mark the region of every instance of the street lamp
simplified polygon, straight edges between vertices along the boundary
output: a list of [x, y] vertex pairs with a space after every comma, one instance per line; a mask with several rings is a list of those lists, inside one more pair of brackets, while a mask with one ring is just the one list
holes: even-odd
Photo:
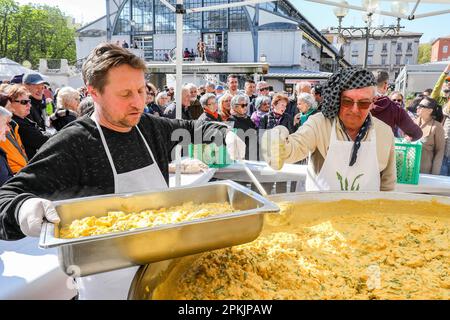
[[[365, 39], [365, 51], [363, 68], [367, 68], [368, 55], [369, 39], [378, 37], [382, 38], [391, 33], [392, 35], [399, 34], [401, 28], [405, 28], [400, 26], [400, 18], [397, 19], [397, 26], [386, 26], [372, 27], [372, 17], [378, 6], [378, 0], [364, 0], [363, 5], [367, 12], [364, 20], [367, 26], [361, 27], [342, 27], [342, 19], [346, 16], [348, 9], [344, 7], [337, 7], [333, 10], [335, 15], [338, 19], [339, 24], [337, 29], [338, 35], [344, 38], [346, 36], [351, 39], [355, 37], [354, 33], [360, 33], [361, 37]], [[400, 10], [400, 8], [405, 11], [405, 7], [400, 3], [393, 5], [392, 10], [395, 12]], [[341, 3], [347, 5], [346, 1], [341, 1]], [[331, 30], [336, 29], [332, 27]]]
[[[338, 31], [340, 34], [341, 30], [341, 26], [343, 18], [347, 15], [348, 11], [348, 8], [344, 7], [335, 7], [334, 10], [333, 9], [335, 15], [338, 19], [339, 26]], [[346, 1], [342, 1], [339, 3], [343, 4], [348, 5], [348, 2]]]

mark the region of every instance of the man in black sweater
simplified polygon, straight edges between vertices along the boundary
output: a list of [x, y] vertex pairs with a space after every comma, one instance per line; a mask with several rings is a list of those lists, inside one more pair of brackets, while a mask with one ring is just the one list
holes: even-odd
[[[204, 144], [224, 137], [231, 158], [238, 158], [245, 153], [245, 144], [223, 124], [159, 118], [143, 113], [145, 105], [146, 92], [144, 75], [147, 68], [145, 62], [128, 51], [116, 45], [104, 43], [97, 46], [89, 56], [83, 66], [83, 77], [95, 105], [94, 113], [83, 117], [73, 122], [45, 143], [28, 165], [0, 189], [0, 239], [9, 240], [22, 239], [25, 235], [38, 237], [44, 218], [57, 224], [60, 220], [50, 200], [57, 200], [98, 195], [160, 189], [168, 188], [168, 165], [172, 148], [180, 141], [172, 136], [175, 130], [184, 129], [188, 137], [201, 136]], [[186, 137], [182, 143], [192, 143]]]

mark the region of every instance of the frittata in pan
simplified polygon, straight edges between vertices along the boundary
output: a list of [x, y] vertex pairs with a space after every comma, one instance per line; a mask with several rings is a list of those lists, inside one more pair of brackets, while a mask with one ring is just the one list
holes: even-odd
[[[415, 214], [424, 209], [429, 211], [436, 210], [450, 214], [449, 206], [425, 206], [418, 204], [392, 201], [392, 211], [397, 213], [403, 210], [411, 214], [372, 213], [379, 205], [368, 201], [367, 212], [352, 214], [331, 215], [325, 219], [313, 220], [309, 223], [290, 226], [264, 234], [251, 243], [201, 254], [180, 259], [153, 292], [153, 299], [450, 299], [450, 218], [438, 217]], [[292, 211], [307, 210], [307, 206], [299, 207], [280, 204], [282, 215]], [[353, 204], [349, 202], [342, 206], [343, 212]], [[326, 208], [314, 205], [315, 210], [326, 210]], [[333, 204], [333, 210], [339, 210], [339, 205]]]

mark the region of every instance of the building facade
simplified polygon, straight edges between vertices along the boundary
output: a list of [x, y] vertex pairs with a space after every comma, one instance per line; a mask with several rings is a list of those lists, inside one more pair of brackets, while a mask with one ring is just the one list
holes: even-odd
[[[202, 40], [206, 49], [206, 58], [208, 62], [259, 62], [263, 56], [271, 67], [286, 68], [298, 68], [305, 71], [320, 72], [320, 71], [331, 72], [337, 69], [339, 64], [344, 65], [346, 61], [337, 61], [338, 52], [316, 28], [288, 1], [277, 1], [250, 6], [238, 7], [188, 14], [184, 16], [183, 50], [191, 52], [191, 56], [198, 56], [197, 44]], [[125, 41], [132, 47], [137, 47], [136, 52], [148, 61], [167, 61], [173, 55], [176, 44], [176, 16], [160, 0], [106, 0], [107, 8], [107, 15], [77, 30], [77, 56], [80, 63], [98, 43], [108, 40], [121, 43]], [[185, 0], [185, 8], [195, 8], [236, 2], [240, 0]], [[176, 0], [169, 0], [175, 6]]]
[[448, 37], [442, 37], [437, 39], [433, 41], [432, 45], [431, 54], [431, 62], [450, 60], [450, 36], [446, 36]]
[[[404, 32], [394, 35], [387, 35], [383, 36], [376, 32], [369, 40], [367, 55], [367, 69], [374, 71], [381, 69], [388, 71], [390, 76], [390, 81], [394, 82], [401, 70], [406, 65], [410, 65], [417, 64], [418, 58], [418, 51], [420, 40], [422, 33]], [[339, 37], [335, 30], [327, 30], [322, 32], [330, 41], [340, 48], [341, 53], [344, 57], [351, 65], [362, 67], [364, 64], [366, 44], [366, 39], [359, 33], [354, 32], [350, 38], [349, 33]]]

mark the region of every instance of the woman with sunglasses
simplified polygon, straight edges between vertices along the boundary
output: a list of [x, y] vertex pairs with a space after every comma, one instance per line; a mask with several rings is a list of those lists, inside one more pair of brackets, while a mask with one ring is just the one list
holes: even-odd
[[251, 119], [257, 128], [259, 128], [261, 120], [265, 114], [266, 115], [270, 110], [270, 101], [271, 103], [270, 97], [264, 96], [258, 96], [254, 101], [255, 109], [256, 109], [251, 115]]
[[147, 83], [146, 86], [146, 107], [144, 108], [144, 112], [147, 113], [152, 114], [155, 116], [159, 117], [163, 114], [163, 110], [156, 104], [155, 99], [157, 90], [155, 86], [151, 83]]
[[428, 97], [424, 97], [419, 104], [417, 108], [417, 113], [418, 117], [414, 122], [419, 125], [423, 132], [422, 140], [422, 152], [420, 169], [420, 173], [439, 175], [440, 173], [445, 150], [445, 137], [444, 130], [440, 122], [435, 118], [439, 117], [440, 111], [440, 107], [435, 100]]
[[31, 101], [29, 97], [29, 93], [25, 87], [21, 85], [14, 85], [8, 90], [9, 98], [11, 103], [10, 108], [13, 114], [12, 119], [19, 125], [19, 134], [22, 140], [28, 159], [30, 159], [35, 155], [37, 151], [50, 137], [43, 133], [38, 125], [27, 117], [30, 113]]
[[9, 130], [6, 131], [5, 135], [6, 139], [4, 141], [0, 141], [0, 148], [6, 153], [7, 157], [8, 165], [14, 175], [27, 165], [28, 160], [19, 132], [19, 127], [17, 123], [12, 120], [11, 104], [9, 100], [9, 96], [0, 92], [0, 105], [10, 112], [9, 122], [8, 124]]
[[246, 150], [245, 159], [250, 160], [258, 160], [258, 138], [257, 129], [255, 125], [248, 115], [247, 111], [250, 101], [248, 95], [238, 94], [232, 98], [231, 103], [231, 115], [228, 120], [232, 124], [234, 129], [238, 129], [238, 134], [246, 144]]

